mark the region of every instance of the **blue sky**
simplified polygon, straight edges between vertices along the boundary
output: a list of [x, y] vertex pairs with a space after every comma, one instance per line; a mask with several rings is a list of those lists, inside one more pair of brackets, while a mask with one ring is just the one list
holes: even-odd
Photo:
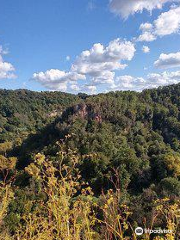
[[0, 0], [0, 88], [13, 89], [25, 88], [38, 91], [45, 90], [56, 90], [76, 93], [81, 92], [92, 93], [105, 92], [119, 90], [132, 90], [141, 91], [142, 89], [155, 87], [180, 82], [180, 0], [110, 0], [81, 0], [77, 1], [73, 0], [18, 0], [14, 1], [8, 0]]

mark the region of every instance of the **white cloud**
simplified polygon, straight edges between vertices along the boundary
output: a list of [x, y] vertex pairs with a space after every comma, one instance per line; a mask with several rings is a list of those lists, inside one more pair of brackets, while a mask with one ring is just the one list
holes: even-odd
[[139, 36], [137, 40], [138, 41], [143, 42], [143, 41], [147, 42], [151, 42], [155, 40], [156, 40], [156, 38], [152, 33], [148, 32], [145, 32]]
[[141, 27], [139, 28], [142, 32], [142, 34], [138, 37], [137, 41], [143, 42], [142, 41], [150, 42], [155, 40], [156, 38], [156, 37], [153, 32], [153, 25], [150, 23], [143, 23], [139, 26]]
[[173, 33], [177, 33], [179, 31], [180, 27], [180, 7], [179, 7], [171, 9], [167, 12], [163, 13], [159, 16], [157, 20], [154, 21], [154, 25], [155, 29], [154, 31], [155, 35], [159, 36], [163, 36], [172, 34]]
[[142, 50], [144, 53], [149, 53], [150, 52], [150, 48], [148, 46], [144, 46], [143, 45]]
[[155, 40], [156, 38], [156, 37], [153, 32], [153, 25], [150, 23], [143, 23], [139, 26], [141, 27], [139, 28], [142, 32], [142, 34], [138, 37], [137, 41], [143, 42], [142, 41], [150, 42]]
[[152, 24], [147, 22], [148, 23], [142, 23], [140, 26], [140, 30], [144, 31], [143, 32], [152, 30], [153, 26]]
[[70, 87], [70, 89], [76, 92], [80, 91], [80, 87], [76, 84], [71, 84]]
[[136, 50], [133, 43], [129, 41], [123, 41], [119, 39], [115, 39], [109, 43], [107, 47], [99, 43], [93, 45], [93, 47], [89, 50], [83, 51], [76, 59], [69, 72], [65, 72], [57, 69], [52, 69], [45, 72], [35, 73], [34, 72], [33, 79], [41, 83], [45, 87], [52, 90], [62, 90], [64, 91], [68, 89], [68, 87], [72, 90], [76, 88], [77, 84], [75, 83], [79, 80], [86, 80], [85, 86], [87, 91], [95, 91], [96, 86], [102, 84], [113, 85], [114, 83], [115, 71], [124, 69], [127, 65], [121, 62], [126, 61], [130, 61], [133, 57]]
[[114, 82], [115, 73], [113, 72], [107, 71], [103, 71], [105, 72], [102, 72], [100, 76], [94, 77], [92, 79], [92, 83], [96, 85], [109, 84], [113, 84]]
[[3, 56], [4, 55], [8, 53], [5, 49], [4, 51], [1, 45], [0, 47], [0, 79], [12, 79], [16, 78], [16, 76], [14, 72], [15, 70], [14, 66], [10, 63], [4, 61]]
[[136, 51], [133, 43], [128, 41], [122, 41], [119, 39], [115, 39], [114, 41], [110, 42], [108, 46], [106, 47], [99, 43], [93, 45], [93, 47], [89, 50], [83, 51], [80, 55], [76, 60], [72, 67], [72, 70], [79, 73], [79, 74], [83, 74], [88, 76], [95, 82], [96, 82], [100, 81], [105, 83], [112, 82], [114, 77], [114, 71], [117, 70], [123, 69], [127, 66], [126, 65], [121, 63], [122, 61], [126, 60], [130, 61], [133, 57], [135, 52]]
[[96, 85], [90, 84], [84, 84], [80, 86], [77, 85], [77, 84], [73, 84], [69, 86], [69, 88], [73, 93], [84, 92], [91, 95], [91, 94], [95, 94], [97, 93], [97, 89]]
[[76, 81], [75, 82], [80, 79], [84, 80], [85, 78], [85, 76], [77, 73], [75, 72], [66, 72], [56, 69], [52, 69], [45, 72], [34, 73], [33, 76], [33, 80], [34, 80], [40, 83], [45, 87], [51, 90], [55, 90], [66, 91], [67, 89], [67, 83]]
[[141, 91], [144, 87], [146, 83], [145, 79], [141, 78], [142, 77], [137, 77], [137, 78], [127, 75], [123, 76], [120, 76], [116, 78], [115, 84], [113, 88], [115, 90], [128, 90]]
[[[106, 91], [127, 90], [137, 91], [141, 91], [144, 89], [156, 88], [160, 86], [163, 86], [172, 84], [176, 84], [180, 82], [180, 71], [176, 71], [174, 72], [152, 73], [143, 78], [144, 77], [134, 77], [129, 75], [119, 76], [115, 78], [113, 82], [112, 82], [106, 87]], [[93, 82], [91, 80], [91, 82], [80, 85], [74, 80], [78, 78], [78, 76], [74, 76], [71, 80], [72, 81], [66, 81], [66, 76], [69, 80], [68, 73], [62, 72], [58, 70], [50, 70], [48, 74], [48, 70], [46, 73], [40, 73], [37, 75], [39, 76], [35, 75], [34, 76], [37, 81], [42, 81], [44, 86], [51, 90], [70, 91], [77, 93], [78, 92], [85, 92], [89, 94], [96, 94], [98, 89], [98, 87], [97, 89], [99, 83]], [[47, 81], [48, 77], [49, 81]], [[39, 80], [36, 79], [39, 78]], [[45, 78], [46, 81], [44, 81]]]
[[170, 3], [175, 2], [179, 2], [179, 0], [110, 0], [110, 10], [116, 14], [122, 16], [120, 17], [126, 18], [130, 15], [133, 15], [134, 13], [141, 12], [144, 10], [150, 11], [150, 12], [155, 9], [161, 9], [165, 3], [170, 2]]
[[148, 41], [146, 42], [154, 41], [157, 37], [161, 37], [167, 35], [173, 34], [174, 33], [178, 33], [180, 29], [180, 7], [174, 7], [168, 11], [161, 14], [153, 23], [154, 24], [147, 23], [141, 24], [140, 29], [142, 32], [142, 34], [138, 37], [137, 41]]
[[115, 85], [113, 86], [112, 90], [126, 90], [141, 91], [144, 89], [156, 88], [160, 86], [163, 86], [172, 84], [176, 84], [180, 82], [180, 71], [175, 71], [177, 72], [164, 72], [160, 74], [154, 73], [149, 74], [145, 77], [147, 78], [137, 77], [133, 77], [128, 75], [122, 76], [117, 77], [115, 81]]
[[178, 53], [174, 53], [166, 54], [162, 53], [157, 61], [155, 61], [154, 66], [158, 68], [164, 69], [171, 68], [180, 67], [180, 52], [176, 52]]
[[164, 72], [160, 74], [149, 74], [147, 80], [148, 86], [147, 86], [148, 88], [161, 86], [165, 85], [176, 84], [179, 82], [180, 82], [180, 71], [175, 71], [177, 72]]
[[97, 87], [94, 85], [84, 85], [81, 89], [81, 90], [86, 92], [87, 93], [92, 94], [96, 94], [97, 93], [96, 90], [97, 92]]

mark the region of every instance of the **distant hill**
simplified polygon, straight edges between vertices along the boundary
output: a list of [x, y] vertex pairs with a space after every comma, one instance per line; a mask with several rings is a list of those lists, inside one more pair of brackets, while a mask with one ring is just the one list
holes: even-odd
[[[126, 184], [131, 191], [136, 192], [149, 187], [153, 184], [161, 184], [162, 180], [168, 177], [179, 179], [180, 173], [180, 85], [174, 85], [156, 89], [146, 90], [141, 93], [133, 92], [129, 91], [125, 92], [111, 92], [107, 94], [101, 94], [93, 96], [89, 96], [84, 99], [72, 95], [60, 94], [61, 100], [58, 99], [58, 93], [34, 93], [28, 92], [26, 100], [32, 96], [37, 98], [31, 99], [30, 103], [23, 100], [27, 105], [28, 109], [33, 108], [33, 103], [36, 102], [35, 109], [37, 120], [42, 121], [42, 116], [48, 113], [59, 108], [65, 110], [53, 121], [44, 121], [44, 127], [40, 129], [34, 127], [36, 133], [30, 135], [22, 144], [18, 149], [17, 155], [19, 156], [19, 167], [27, 165], [31, 160], [31, 155], [41, 152], [56, 159], [56, 154], [59, 149], [55, 146], [57, 141], [64, 141], [67, 147], [78, 152], [82, 160], [80, 166], [85, 177], [95, 188], [100, 189], [107, 186], [106, 175], [112, 175], [112, 168], [121, 168], [123, 165], [123, 172], [122, 187], [125, 188]], [[55, 104], [48, 104], [47, 101], [52, 101], [53, 96], [56, 96]], [[94, 154], [94, 159], [87, 157], [90, 154]], [[46, 96], [43, 105], [43, 96]], [[180, 195], [180, 190], [175, 192]], [[34, 116], [33, 110], [30, 115]], [[66, 102], [69, 106], [65, 108]], [[62, 104], [58, 106], [58, 101]], [[52, 109], [45, 111], [43, 109]]]
[[14, 90], [16, 91], [8, 90], [0, 90], [0, 142], [5, 140], [10, 139], [15, 136], [23, 137], [21, 136], [25, 135], [26, 136], [31, 132], [37, 131], [50, 122], [56, 117], [60, 115], [65, 108], [80, 100], [81, 99], [77, 96], [70, 94], [58, 92], [35, 92], [27, 90]]
[[[88, 181], [93, 193], [93, 202], [103, 204], [103, 199], [106, 193], [117, 194], [118, 198], [113, 204], [124, 204], [129, 207], [131, 214], [128, 221], [140, 226], [145, 218], [149, 227], [156, 211], [155, 207], [161, 198], [164, 205], [168, 202], [167, 208], [168, 210], [173, 202], [179, 204], [180, 196], [180, 84], [155, 89], [147, 90], [140, 93], [131, 91], [123, 92], [119, 91], [89, 96], [84, 94], [74, 95], [56, 92], [33, 92], [25, 90], [10, 91], [0, 90], [0, 184], [4, 176], [7, 184], [11, 183], [15, 197], [10, 202], [5, 222], [12, 233], [20, 226], [20, 217], [27, 211], [26, 207], [35, 199], [36, 207], [43, 202], [47, 204], [48, 195], [44, 193], [44, 189], [48, 184], [42, 185], [41, 177], [46, 175], [46, 170], [50, 175], [53, 168], [46, 168], [48, 163], [57, 169], [62, 161], [71, 171], [70, 180], [78, 172], [81, 176], [78, 181], [77, 189], [70, 200], [70, 207], [79, 193], [81, 188], [85, 188]], [[156, 226], [166, 227], [164, 218], [161, 214], [156, 222]], [[51, 176], [53, 185], [54, 177], [60, 179], [64, 173], [63, 169], [61, 177], [56, 173]], [[97, 209], [97, 215], [101, 217], [102, 212]], [[28, 165], [30, 176], [25, 170]], [[46, 159], [46, 165], [40, 164]], [[38, 208], [31, 207], [31, 212]], [[121, 206], [120, 210], [116, 211], [121, 214]], [[76, 159], [76, 167], [73, 166]]]

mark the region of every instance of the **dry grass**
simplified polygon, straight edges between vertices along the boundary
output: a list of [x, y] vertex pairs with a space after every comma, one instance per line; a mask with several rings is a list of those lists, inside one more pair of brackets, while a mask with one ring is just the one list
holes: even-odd
[[[24, 224], [17, 229], [15, 233], [11, 237], [4, 225], [3, 219], [6, 215], [9, 202], [13, 197], [13, 193], [10, 184], [2, 185], [0, 189], [0, 240], [129, 240], [136, 240], [137, 238], [129, 221], [129, 216], [132, 214], [127, 205], [119, 205], [119, 191], [115, 192], [111, 190], [101, 196], [101, 204], [95, 201], [93, 193], [90, 187], [85, 186], [80, 180], [81, 177], [78, 172], [75, 173], [77, 159], [72, 155], [73, 169], [62, 164], [55, 167], [52, 162], [46, 160], [45, 156], [39, 154], [35, 158], [35, 162], [29, 165], [26, 170], [32, 177], [36, 181], [40, 183], [44, 193], [47, 197], [46, 201], [39, 201], [34, 211], [20, 217]], [[170, 205], [167, 199], [157, 202], [157, 206], [154, 217], [163, 216], [166, 221], [168, 229], [173, 229], [176, 233], [179, 222], [179, 203]], [[157, 236], [155, 240], [175, 240], [175, 234], [168, 234], [163, 237]], [[102, 218], [97, 217], [97, 211], [102, 212]], [[144, 240], [150, 240], [150, 235], [144, 236]], [[63, 163], [63, 153], [61, 153], [61, 158]]]

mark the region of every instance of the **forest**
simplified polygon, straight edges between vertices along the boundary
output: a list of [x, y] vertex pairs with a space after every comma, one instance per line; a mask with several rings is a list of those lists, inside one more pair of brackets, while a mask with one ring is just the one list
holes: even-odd
[[[34, 92], [26, 90], [0, 90], [0, 240], [124, 240], [152, 240], [173, 240], [180, 239], [180, 84], [177, 84], [139, 92], [125, 91], [110, 92], [105, 94], [91, 95], [81, 94], [75, 95], [58, 92]], [[138, 226], [144, 229], [162, 230], [166, 229], [168, 233], [145, 233], [140, 236], [136, 235], [135, 230]]]

